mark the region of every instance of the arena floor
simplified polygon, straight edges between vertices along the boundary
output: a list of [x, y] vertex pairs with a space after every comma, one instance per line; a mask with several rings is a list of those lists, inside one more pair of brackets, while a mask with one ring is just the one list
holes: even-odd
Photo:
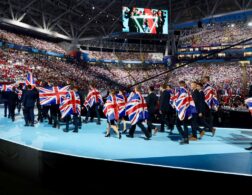
[[208, 133], [200, 140], [196, 142], [192, 142], [188, 145], [179, 145], [178, 141], [179, 137], [178, 133], [175, 129], [173, 136], [166, 133], [159, 133], [153, 137], [148, 141], [144, 140], [144, 136], [140, 131], [136, 131], [135, 137], [132, 139], [123, 135], [120, 141], [114, 134], [109, 138], [105, 138], [104, 135], [106, 128], [106, 121], [104, 120], [100, 126], [95, 123], [84, 124], [77, 134], [72, 132], [64, 133], [62, 130], [63, 126], [59, 129], [54, 129], [45, 122], [36, 124], [35, 127], [24, 127], [23, 115], [18, 115], [15, 122], [3, 117], [3, 108], [0, 108], [0, 139], [5, 140], [40, 150], [74, 156], [117, 161], [121, 161], [129, 163], [137, 163], [155, 166], [173, 167], [185, 169], [191, 169], [203, 171], [210, 171], [227, 173], [252, 176], [252, 153], [244, 149], [252, 142], [252, 130], [224, 128], [217, 128], [215, 137], [211, 137]]

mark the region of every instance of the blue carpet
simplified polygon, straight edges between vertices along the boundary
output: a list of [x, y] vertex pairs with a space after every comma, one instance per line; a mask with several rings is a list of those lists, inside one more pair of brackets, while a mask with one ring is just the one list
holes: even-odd
[[188, 145], [179, 145], [178, 141], [180, 137], [175, 129], [174, 134], [170, 135], [167, 133], [159, 133], [149, 141], [143, 140], [144, 136], [138, 128], [137, 130], [134, 139], [128, 138], [124, 135], [120, 141], [112, 132], [112, 137], [108, 138], [103, 137], [106, 129], [106, 121], [104, 120], [100, 126], [95, 123], [84, 124], [77, 135], [73, 132], [63, 133], [63, 127], [60, 129], [55, 129], [46, 123], [38, 123], [33, 127], [24, 127], [23, 115], [18, 115], [15, 122], [3, 117], [3, 109], [0, 107], [0, 139], [6, 140], [40, 150], [81, 157], [112, 160], [117, 160], [129, 162], [133, 162], [150, 164], [208, 170], [242, 174], [248, 174], [252, 175], [251, 164], [252, 166], [251, 153], [243, 149], [252, 141], [252, 131], [241, 129], [218, 128], [215, 137], [211, 137], [210, 133], [206, 134], [203, 139], [196, 142], [192, 142]]

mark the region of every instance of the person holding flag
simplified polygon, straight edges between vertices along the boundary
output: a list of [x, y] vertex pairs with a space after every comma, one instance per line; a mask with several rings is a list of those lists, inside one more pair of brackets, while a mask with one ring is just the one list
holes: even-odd
[[103, 112], [107, 118], [108, 126], [106, 134], [105, 138], [106, 137], [110, 137], [110, 128], [112, 128], [118, 136], [119, 139], [121, 139], [121, 133], [120, 133], [116, 124], [116, 122], [118, 122], [120, 113], [119, 115], [120, 110], [119, 105], [120, 97], [117, 96], [115, 90], [112, 89], [109, 96], [108, 95], [107, 100], [104, 106]]
[[71, 86], [70, 90], [66, 95], [62, 102], [61, 103], [59, 108], [61, 113], [61, 118], [65, 118], [66, 120], [66, 128], [64, 131], [64, 132], [68, 132], [69, 130], [69, 122], [71, 119], [71, 115], [73, 115], [74, 133], [78, 133], [78, 130], [79, 126], [80, 126], [78, 117], [80, 117], [81, 113], [81, 103], [80, 98], [77, 92], [77, 88], [72, 86]]
[[125, 133], [127, 131], [126, 120], [127, 120], [126, 117], [126, 112], [125, 108], [126, 110], [127, 98], [125, 92], [122, 88], [121, 91], [120, 89], [117, 95], [118, 101], [117, 100], [119, 107], [119, 119], [118, 126], [120, 126], [121, 121], [123, 124], [123, 128], [122, 133]]
[[96, 112], [96, 115], [98, 119], [97, 124], [99, 125], [101, 124], [100, 119], [99, 108], [103, 103], [102, 97], [100, 93], [96, 88], [96, 86], [97, 85], [93, 84], [90, 86], [90, 90], [88, 94], [84, 103], [85, 108], [86, 106], [87, 111], [86, 120], [85, 118], [85, 123], [87, 123], [90, 116], [91, 114], [91, 118], [90, 121], [92, 122], [94, 117], [93, 112]]
[[141, 128], [142, 132], [145, 134], [146, 138], [146, 140], [149, 140], [151, 137], [151, 135], [146, 128], [142, 123], [148, 119], [148, 116], [147, 105], [144, 98], [141, 93], [140, 87], [138, 86], [136, 86], [134, 90], [134, 92], [128, 102], [126, 108], [126, 113], [128, 116], [131, 123], [131, 127], [127, 136], [126, 134], [127, 137], [132, 138], [134, 137], [134, 133], [137, 125]]
[[59, 107], [63, 100], [67, 94], [69, 89], [69, 86], [61, 87], [55, 84], [54, 86], [50, 87], [39, 87], [39, 93], [40, 105], [43, 106], [50, 106], [51, 118], [51, 119], [53, 123], [53, 128], [59, 127], [60, 114]]
[[[178, 130], [182, 137], [182, 139], [180, 142], [180, 144], [189, 144], [188, 131], [188, 125], [190, 125], [192, 116], [196, 111], [195, 105], [191, 95], [188, 89], [187, 88], [185, 81], [179, 81], [179, 85], [180, 87], [177, 92], [177, 98], [175, 102], [175, 106], [177, 113], [177, 115], [176, 126]], [[182, 124], [184, 128], [184, 129], [181, 128]]]
[[213, 126], [213, 113], [217, 111], [218, 111], [219, 103], [218, 99], [217, 98], [217, 93], [215, 89], [209, 84], [210, 80], [210, 78], [209, 76], [205, 76], [203, 79], [203, 90], [205, 97], [205, 101], [207, 106], [206, 109], [206, 118], [209, 125], [209, 131], [211, 131], [214, 137], [216, 129]]

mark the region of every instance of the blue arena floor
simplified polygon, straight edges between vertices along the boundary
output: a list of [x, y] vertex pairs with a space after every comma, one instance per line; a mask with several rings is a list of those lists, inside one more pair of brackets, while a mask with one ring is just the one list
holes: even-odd
[[252, 176], [252, 153], [243, 149], [249, 146], [252, 141], [252, 130], [221, 128], [217, 128], [215, 137], [211, 137], [211, 133], [206, 133], [202, 140], [196, 142], [192, 142], [188, 145], [179, 145], [178, 141], [179, 137], [178, 133], [175, 129], [173, 136], [166, 133], [159, 133], [153, 137], [148, 141], [144, 140], [144, 136], [138, 129], [133, 139], [127, 138], [124, 134], [120, 141], [113, 133], [111, 138], [105, 138], [104, 135], [106, 128], [106, 121], [104, 120], [100, 126], [95, 123], [84, 124], [77, 134], [71, 132], [65, 133], [60, 129], [54, 129], [45, 122], [36, 124], [35, 127], [24, 127], [23, 115], [18, 115], [15, 122], [3, 117], [3, 108], [0, 108], [0, 139], [6, 140], [40, 150], [81, 157], [121, 161], [125, 162], [145, 164], [155, 166], [173, 167], [187, 169], [191, 169], [203, 171], [211, 171]]

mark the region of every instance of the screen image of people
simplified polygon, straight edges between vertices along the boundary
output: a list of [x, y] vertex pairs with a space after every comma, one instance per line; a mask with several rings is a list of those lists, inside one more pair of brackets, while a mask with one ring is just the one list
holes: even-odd
[[168, 34], [168, 11], [166, 10], [154, 9], [145, 8], [129, 7], [123, 7], [122, 10], [123, 28], [123, 32], [136, 32], [141, 33], [160, 34]]

